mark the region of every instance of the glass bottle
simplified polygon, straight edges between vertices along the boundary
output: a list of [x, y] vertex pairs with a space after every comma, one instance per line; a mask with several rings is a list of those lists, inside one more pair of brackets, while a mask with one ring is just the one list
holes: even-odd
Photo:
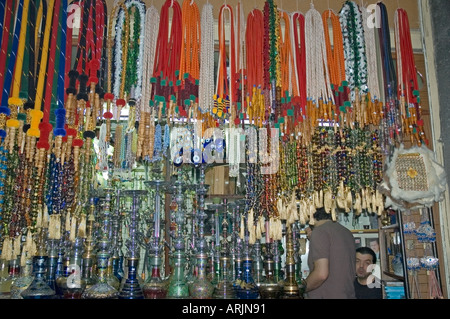
[[90, 287], [85, 289], [82, 295], [82, 299], [117, 299], [119, 295], [118, 289], [110, 284], [108, 280], [108, 275], [109, 253], [104, 251], [97, 254], [97, 282]]
[[252, 260], [249, 254], [246, 254], [243, 261], [243, 279], [241, 282], [240, 286], [236, 291], [236, 297], [239, 299], [259, 299], [259, 291], [257, 285], [256, 285], [252, 276]]
[[33, 280], [30, 284], [20, 295], [25, 299], [52, 299], [55, 295], [55, 291], [47, 284], [46, 279], [48, 263], [48, 256], [45, 256], [45, 254], [39, 254], [33, 257]]
[[20, 274], [18, 278], [12, 283], [11, 288], [11, 299], [24, 299], [21, 295], [22, 292], [27, 289], [34, 279], [33, 274], [33, 262], [32, 258], [24, 258], [23, 262], [21, 263]]
[[162, 299], [166, 298], [167, 292], [167, 281], [163, 280], [161, 276], [161, 257], [157, 255], [153, 254], [150, 258], [149, 262], [149, 266], [151, 275], [148, 279], [146, 283], [144, 284], [143, 289], [145, 299]]
[[220, 277], [219, 281], [215, 286], [213, 297], [215, 299], [235, 299], [236, 297], [235, 289], [233, 287], [231, 266], [232, 268], [231, 259], [229, 253], [227, 238], [227, 228], [228, 224], [225, 218], [222, 225], [222, 230], [223, 234], [220, 252]]
[[177, 250], [174, 254], [172, 262], [173, 262], [172, 272], [168, 280], [168, 285], [167, 298], [172, 299], [181, 299], [189, 297], [189, 286], [188, 286], [185, 274], [185, 264], [186, 262], [184, 254], [181, 250]]
[[94, 228], [93, 224], [95, 219], [94, 214], [94, 210], [95, 206], [93, 204], [93, 199], [91, 199], [91, 211], [88, 218], [87, 229], [87, 235], [85, 240], [84, 251], [82, 259], [82, 266], [83, 264], [82, 272], [82, 276], [86, 284], [86, 288], [88, 288], [95, 284], [96, 280], [95, 275], [95, 271], [94, 258], [95, 260], [94, 245], [95, 245], [93, 235]]
[[20, 268], [19, 263], [17, 257], [8, 261], [5, 261], [4, 264], [2, 262], [2, 273], [0, 285], [0, 299], [10, 299], [11, 295], [11, 287], [14, 281], [19, 277], [20, 273]]
[[208, 280], [206, 275], [207, 259], [207, 255], [200, 252], [197, 256], [197, 276], [193, 283], [189, 286], [190, 296], [194, 299], [211, 299], [214, 292], [214, 285]]
[[66, 267], [64, 276], [59, 278], [64, 278], [59, 282], [60, 286], [59, 287], [62, 291], [63, 299], [80, 299], [83, 292], [86, 286], [86, 281], [82, 277], [81, 270], [82, 256], [84, 245], [83, 246], [84, 238], [77, 236], [74, 242], [70, 255], [69, 261]]
[[56, 291], [56, 270], [57, 270], [59, 254], [58, 255], [59, 247], [59, 240], [53, 239], [49, 239], [48, 242], [48, 266], [47, 283], [52, 289]]

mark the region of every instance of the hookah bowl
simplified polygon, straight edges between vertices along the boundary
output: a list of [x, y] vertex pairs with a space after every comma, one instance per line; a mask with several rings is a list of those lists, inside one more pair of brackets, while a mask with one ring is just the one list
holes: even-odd
[[229, 273], [228, 269], [230, 268], [230, 263], [231, 261], [229, 257], [222, 256], [220, 259], [221, 263], [221, 273], [219, 282], [215, 286], [213, 297], [215, 299], [236, 299], [236, 293], [232, 283], [229, 277]]
[[29, 287], [29, 286], [32, 282], [34, 278], [32, 275], [32, 259], [28, 257], [25, 261], [25, 265], [21, 268], [20, 272], [21, 272], [20, 276], [12, 282], [11, 287], [11, 295], [10, 299], [24, 299], [21, 295], [22, 292]]
[[251, 272], [252, 268], [252, 258], [246, 257], [243, 261], [243, 279], [240, 283], [236, 290], [236, 295], [238, 299], [258, 299], [260, 295], [259, 290], [256, 284], [253, 279]]
[[184, 248], [184, 243], [182, 238], [178, 238], [175, 242], [175, 250], [173, 258], [174, 267], [173, 268], [173, 272], [169, 279], [167, 295], [167, 299], [181, 299], [189, 297], [189, 287], [186, 279], [185, 272], [185, 264], [186, 262], [184, 253], [181, 248]]
[[48, 256], [34, 256], [33, 259], [33, 272], [34, 278], [30, 285], [21, 293], [22, 299], [52, 299], [55, 295], [55, 291], [47, 284], [46, 279], [48, 260]]
[[161, 256], [155, 254], [150, 257], [149, 267], [151, 267], [151, 275], [143, 287], [143, 293], [145, 299], [165, 299], [167, 294], [167, 282], [161, 278]]
[[109, 284], [107, 276], [109, 255], [107, 252], [97, 253], [97, 267], [98, 281], [93, 285], [85, 290], [82, 295], [82, 299], [118, 299], [118, 290]]
[[214, 286], [207, 278], [206, 273], [207, 259], [207, 255], [203, 253], [199, 253], [197, 256], [197, 260], [198, 272], [197, 277], [194, 281], [189, 287], [190, 294], [193, 299], [211, 299], [214, 292]]
[[259, 287], [259, 290], [261, 295], [261, 299], [279, 299], [283, 290], [283, 286], [279, 283], [275, 281], [274, 276], [274, 261], [271, 259], [267, 259], [265, 262], [265, 269], [266, 277]]

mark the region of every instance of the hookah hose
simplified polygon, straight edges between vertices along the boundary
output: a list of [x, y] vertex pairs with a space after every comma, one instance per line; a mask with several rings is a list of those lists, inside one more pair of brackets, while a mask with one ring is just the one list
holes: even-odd
[[[14, 32], [12, 45], [9, 56], [8, 62], [8, 66], [6, 72], [2, 77], [4, 80], [2, 93], [1, 98], [0, 105], [7, 105], [11, 88], [12, 81], [13, 77], [14, 68], [16, 63], [17, 57], [17, 52], [19, 44], [19, 40], [21, 28], [22, 20], [22, 16], [24, 0], [20, 0], [18, 6], [16, 16], [16, 20]], [[4, 61], [0, 61], [1, 64]]]
[[[5, 7], [6, 3], [4, 2], [0, 2], [0, 30], [4, 30], [5, 10]], [[3, 32], [4, 31], [0, 32], [0, 45], [2, 42]]]
[[[264, 86], [264, 76], [263, 78], [264, 62], [263, 57], [264, 39], [263, 35], [264, 29], [264, 17], [262, 11], [254, 8], [248, 15], [245, 42], [246, 51], [247, 79], [247, 84], [248, 88], [258, 87]], [[253, 94], [251, 89], [249, 94]], [[250, 95], [250, 100], [253, 98]]]
[[[8, 57], [8, 48], [9, 40], [11, 36], [11, 32], [10, 30], [12, 17], [14, 17], [13, 6], [13, 0], [7, 0], [4, 6], [4, 18], [2, 28], [2, 32], [0, 32], [1, 36], [0, 61], [0, 74], [2, 75], [0, 78], [0, 101], [3, 101], [2, 97], [3, 95], [3, 89], [5, 78], [5, 69], [7, 65]], [[1, 105], [7, 105], [2, 103]]]
[[[324, 27], [326, 48], [327, 48], [327, 60], [330, 72], [330, 76], [331, 84], [336, 88], [340, 86], [345, 79], [345, 66], [343, 38], [342, 33], [340, 22], [338, 17], [333, 10], [329, 9], [329, 10], [324, 11], [322, 15]], [[332, 23], [333, 41], [333, 47], [332, 49], [330, 38], [328, 24], [328, 19], [330, 19]]]
[[377, 31], [379, 32], [381, 56], [382, 61], [385, 97], [385, 104], [386, 110], [385, 115], [387, 123], [389, 140], [391, 140], [389, 144], [392, 144], [394, 138], [400, 134], [400, 125], [397, 113], [395, 107], [395, 99], [397, 87], [396, 75], [396, 71], [391, 52], [391, 44], [389, 26], [387, 11], [385, 6], [381, 1], [378, 4], [381, 16], [381, 28]]
[[[397, 60], [399, 71], [399, 95], [398, 99], [402, 102], [400, 106], [401, 108], [406, 107], [406, 116], [403, 120], [407, 120], [405, 127], [411, 137], [411, 140], [415, 139], [419, 145], [426, 141], [423, 130], [423, 120], [421, 117], [421, 109], [419, 105], [420, 100], [416, 69], [410, 34], [410, 30], [408, 16], [404, 9], [398, 9], [396, 12], [396, 26], [398, 26], [397, 35], [399, 42], [399, 54]], [[403, 98], [406, 99], [406, 106], [403, 104]]]
[[28, 18], [29, 0], [25, 0], [22, 4], [22, 9], [23, 10], [18, 10], [18, 14], [22, 11], [21, 23], [16, 23], [16, 28], [20, 28], [17, 47], [16, 58], [14, 73], [14, 80], [12, 86], [12, 91], [11, 98], [8, 99], [8, 103], [10, 107], [10, 118], [7, 120], [6, 125], [9, 129], [9, 152], [13, 154], [15, 143], [16, 130], [20, 127], [20, 123], [18, 120], [18, 116], [19, 108], [23, 107], [23, 102], [21, 98], [19, 98], [20, 88], [22, 76], [25, 47], [26, 38], [28, 26]]
[[[391, 46], [389, 25], [387, 11], [385, 6], [381, 1], [377, 4], [380, 8], [381, 18], [381, 27], [379, 30], [380, 40], [381, 52], [383, 63], [385, 90], [385, 94], [387, 98], [393, 95], [392, 89], [397, 87], [396, 82], [395, 68], [391, 53]], [[391, 89], [390, 91], [389, 86]]]
[[[290, 19], [288, 13], [280, 11], [281, 19], [284, 20], [285, 30], [284, 42], [283, 39], [281, 26], [280, 22], [278, 26], [279, 27], [280, 43], [280, 53], [281, 75], [281, 85], [282, 95], [290, 91], [290, 86], [292, 85], [291, 76], [291, 65], [294, 65], [293, 57], [292, 52], [291, 37], [290, 30], [291, 30], [290, 23]], [[292, 95], [298, 96], [298, 90], [296, 85], [293, 85]]]
[[[165, 72], [163, 75], [168, 77], [170, 82], [171, 81], [175, 80], [175, 71], [179, 70], [182, 40], [181, 36], [182, 34], [182, 14], [180, 4], [175, 0], [166, 0], [166, 1], [161, 9], [160, 20], [160, 24], [157, 43], [157, 47], [154, 70], [154, 77], [158, 77]], [[173, 16], [170, 37], [168, 32], [169, 22], [169, 8], [173, 8]]]
[[[306, 114], [305, 110], [307, 102], [306, 83], [306, 59], [305, 36], [305, 19], [304, 15], [299, 12], [295, 12], [292, 17], [293, 32], [294, 42], [294, 56], [296, 63], [296, 69], [300, 101], [300, 108], [296, 111], [302, 110], [302, 115]], [[296, 116], [297, 120], [303, 121], [297, 117], [300, 115], [297, 112]]]
[[[233, 10], [229, 5], [225, 4], [220, 8], [219, 17], [219, 59], [216, 86], [215, 104], [213, 108], [213, 113], [217, 115], [220, 119], [224, 114], [229, 112], [229, 105], [232, 105], [235, 93], [232, 87], [235, 82], [235, 75], [234, 73], [236, 69], [235, 50], [234, 25]], [[227, 73], [227, 61], [225, 37], [224, 15], [225, 9], [229, 12], [231, 24], [231, 35], [229, 53], [229, 59], [230, 73], [228, 77]]]
[[[40, 131], [39, 124], [43, 116], [43, 112], [41, 109], [43, 97], [44, 85], [47, 70], [47, 66], [49, 47], [49, 42], [51, 30], [51, 24], [53, 16], [53, 9], [55, 4], [55, 0], [50, 0], [48, 5], [46, 19], [44, 34], [43, 36], [44, 40], [41, 53], [42, 52], [40, 61], [39, 70], [38, 80], [36, 92], [36, 97], [34, 109], [30, 111], [31, 121], [30, 127], [27, 132], [27, 135], [33, 137], [40, 138]], [[42, 139], [48, 138], [49, 131], [47, 126], [47, 136]], [[45, 142], [43, 140], [41, 144]]]

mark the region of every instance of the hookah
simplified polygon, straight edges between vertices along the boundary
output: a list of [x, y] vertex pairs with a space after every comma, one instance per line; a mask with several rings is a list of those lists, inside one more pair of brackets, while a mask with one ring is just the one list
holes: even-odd
[[13, 283], [19, 275], [19, 265], [18, 261], [17, 254], [20, 254], [20, 236], [15, 239], [8, 237], [4, 239], [2, 250], [2, 256], [0, 278], [0, 299], [10, 299], [11, 295], [11, 287]]
[[151, 275], [143, 287], [143, 291], [145, 299], [164, 299], [167, 294], [167, 284], [161, 277], [161, 271], [163, 252], [163, 243], [161, 239], [161, 190], [167, 186], [167, 182], [160, 180], [153, 181], [149, 181], [145, 182], [146, 186], [155, 188], [155, 202], [154, 221], [153, 238], [147, 247], [149, 254], [149, 270], [151, 271]]
[[96, 266], [97, 274], [96, 283], [84, 291], [82, 295], [82, 299], [118, 299], [118, 289], [110, 284], [108, 278], [108, 271], [111, 247], [111, 212], [110, 206], [111, 198], [111, 190], [107, 188], [106, 193], [102, 222], [100, 230], [100, 237], [97, 244], [97, 248], [98, 250], [96, 255], [97, 261]]
[[47, 284], [56, 292], [57, 285], [56, 284], [57, 273], [59, 264], [62, 262], [61, 239], [60, 225], [61, 225], [60, 214], [52, 214], [50, 217], [49, 227], [49, 231], [47, 243], [48, 247], [48, 265]]
[[293, 234], [292, 228], [292, 224], [287, 225], [286, 238], [286, 245], [287, 249], [286, 254], [286, 260], [285, 264], [286, 270], [286, 278], [284, 282], [283, 292], [282, 299], [301, 299], [299, 288], [298, 284], [296, 280], [296, 275], [295, 269], [296, 263], [294, 259]]
[[64, 267], [64, 275], [57, 280], [58, 289], [62, 292], [62, 299], [79, 299], [86, 286], [86, 281], [81, 277], [82, 258], [84, 247], [84, 238], [82, 222], [81, 220], [80, 223], [77, 235], [75, 239], [76, 218], [72, 218], [71, 236], [70, 240], [73, 244], [69, 257]]
[[237, 284], [239, 284], [236, 288], [236, 295], [238, 299], [258, 299], [260, 295], [258, 288], [253, 278], [252, 273], [252, 266], [253, 260], [251, 254], [252, 249], [250, 248], [248, 230], [245, 235], [245, 239], [243, 252], [242, 267], [242, 280]]
[[128, 251], [128, 256], [127, 260], [128, 268], [128, 275], [124, 283], [119, 292], [119, 299], [144, 299], [144, 294], [137, 275], [137, 270], [139, 262], [139, 245], [137, 239], [139, 217], [138, 212], [139, 203], [138, 202], [140, 197], [147, 195], [147, 190], [125, 190], [123, 195], [132, 197], [132, 206], [130, 216], [129, 233], [129, 237], [127, 241]]
[[212, 204], [208, 207], [214, 211], [213, 227], [212, 228], [213, 242], [211, 246], [211, 253], [212, 267], [213, 265], [212, 272], [212, 276], [211, 281], [213, 285], [217, 285], [220, 279], [221, 263], [220, 246], [220, 242], [219, 211], [223, 205], [219, 204]]
[[240, 199], [236, 201], [236, 209], [233, 213], [234, 225], [235, 232], [234, 237], [235, 235], [234, 250], [235, 248], [234, 257], [234, 261], [233, 265], [234, 271], [234, 277], [233, 275], [234, 285], [235, 289], [239, 287], [239, 283], [243, 280], [242, 274], [243, 270], [242, 259], [243, 241], [239, 235], [239, 223], [241, 219], [241, 215], [240, 208], [245, 206], [245, 200]]
[[86, 225], [87, 230], [87, 234], [86, 239], [84, 245], [85, 249], [82, 258], [82, 263], [83, 267], [82, 272], [82, 276], [86, 283], [86, 289], [91, 287], [95, 283], [94, 272], [94, 267], [95, 251], [94, 253], [95, 246], [93, 233], [94, 229], [95, 213], [95, 204], [94, 199], [92, 196], [90, 199], [90, 211], [88, 216], [87, 227]]
[[257, 287], [259, 288], [263, 282], [264, 280], [263, 271], [264, 273], [264, 265], [262, 257], [262, 247], [261, 240], [259, 239], [258, 238], [253, 246], [253, 267], [254, 281]]
[[46, 279], [48, 260], [46, 249], [45, 250], [44, 228], [39, 228], [38, 249], [36, 254], [33, 258], [33, 274], [34, 278], [30, 285], [21, 293], [22, 299], [52, 299], [55, 295], [55, 291], [47, 284]]
[[292, 223], [293, 229], [293, 238], [294, 252], [295, 268], [296, 270], [295, 275], [296, 281], [299, 285], [301, 282], [302, 277], [301, 268], [302, 263], [301, 256], [301, 249], [299, 239], [300, 241], [300, 228], [299, 221], [296, 221], [293, 225]]
[[33, 269], [32, 266], [32, 250], [33, 242], [31, 230], [29, 226], [27, 232], [27, 238], [22, 248], [22, 251], [20, 263], [20, 276], [12, 282], [11, 287], [11, 292], [10, 299], [23, 299], [21, 294], [32, 282], [34, 278], [32, 274]]
[[112, 217], [112, 240], [111, 257], [109, 263], [111, 264], [108, 266], [112, 268], [112, 274], [116, 277], [119, 282], [119, 286], [124, 276], [123, 269], [123, 256], [121, 248], [122, 248], [122, 233], [121, 229], [122, 221], [122, 217], [120, 203], [121, 194], [120, 193], [120, 189], [117, 189], [115, 199], [115, 212]]
[[213, 294], [214, 299], [235, 299], [236, 295], [231, 279], [231, 274], [230, 270], [231, 266], [229, 254], [228, 239], [228, 221], [224, 218], [222, 222], [222, 240], [220, 249], [219, 253], [220, 259], [220, 273], [219, 282], [215, 285], [214, 296]]
[[175, 201], [171, 207], [172, 212], [175, 216], [175, 231], [172, 235], [173, 237], [173, 244], [174, 250], [172, 258], [173, 266], [173, 270], [170, 276], [168, 285], [167, 298], [172, 299], [181, 299], [189, 297], [189, 286], [188, 286], [185, 274], [186, 258], [184, 250], [185, 250], [185, 242], [183, 236], [183, 228], [185, 220], [185, 215], [182, 207], [183, 201], [183, 188], [184, 184], [182, 180], [182, 175], [180, 171], [173, 187], [175, 197]]
[[265, 257], [264, 260], [264, 265], [265, 277], [259, 288], [262, 299], [278, 299], [283, 289], [282, 282], [275, 279], [274, 272], [274, 262], [272, 250], [271, 251], [272, 245], [271, 240], [269, 236], [269, 223], [270, 222], [266, 221], [266, 237], [265, 243], [263, 249], [262, 249]]
[[233, 282], [236, 278], [236, 267], [234, 267], [234, 266], [236, 262], [236, 256], [237, 244], [238, 234], [237, 230], [238, 228], [237, 224], [236, 211], [237, 204], [235, 202], [227, 203], [227, 207], [231, 210], [231, 247], [230, 251], [231, 255], [232, 275]]
[[207, 248], [207, 242], [205, 236], [205, 222], [207, 215], [205, 212], [205, 195], [207, 194], [209, 185], [205, 185], [205, 174], [206, 164], [200, 164], [200, 171], [199, 184], [196, 190], [199, 198], [198, 201], [198, 212], [196, 216], [198, 228], [198, 235], [196, 248], [197, 252], [196, 256], [197, 260], [197, 276], [193, 283], [189, 287], [190, 294], [193, 299], [211, 299], [214, 292], [214, 286], [207, 277], [206, 269], [208, 261]]

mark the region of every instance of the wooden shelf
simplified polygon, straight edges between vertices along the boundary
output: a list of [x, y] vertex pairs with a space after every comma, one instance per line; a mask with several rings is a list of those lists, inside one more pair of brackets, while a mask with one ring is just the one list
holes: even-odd
[[383, 271], [383, 275], [384, 273], [385, 275], [400, 281], [404, 281], [405, 280], [404, 276], [399, 276], [391, 272], [385, 271]]

